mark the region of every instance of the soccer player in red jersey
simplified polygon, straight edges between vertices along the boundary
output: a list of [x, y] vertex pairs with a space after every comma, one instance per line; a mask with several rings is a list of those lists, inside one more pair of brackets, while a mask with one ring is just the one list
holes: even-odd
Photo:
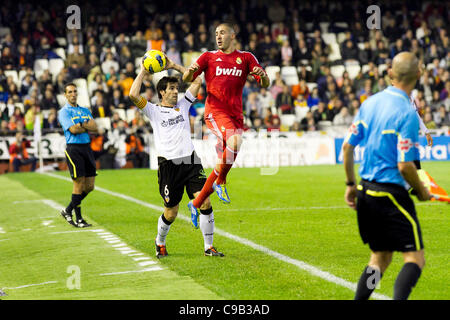
[[188, 204], [191, 214], [191, 218], [194, 225], [198, 215], [198, 209], [206, 198], [215, 191], [224, 204], [230, 202], [226, 188], [226, 177], [233, 164], [242, 143], [242, 132], [244, 128], [242, 98], [243, 88], [249, 75], [253, 76], [262, 87], [268, 87], [270, 83], [268, 76], [253, 54], [249, 52], [236, 50], [234, 42], [236, 35], [232, 25], [228, 23], [222, 23], [217, 26], [215, 36], [218, 50], [205, 52], [183, 73], [183, 81], [191, 82], [204, 71], [207, 90], [207, 97], [205, 105], [205, 121], [207, 126], [218, 138], [216, 149], [218, 156], [218, 160], [215, 168], [208, 178], [203, 188], [198, 196]]

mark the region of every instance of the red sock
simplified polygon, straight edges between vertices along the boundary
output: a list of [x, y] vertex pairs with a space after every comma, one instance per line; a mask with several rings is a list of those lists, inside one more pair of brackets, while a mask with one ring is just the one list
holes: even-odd
[[226, 177], [232, 166], [237, 156], [238, 152], [233, 150], [228, 147], [227, 146], [225, 150], [223, 153], [223, 157], [222, 159], [223, 161], [220, 167], [220, 173], [216, 181], [217, 185], [224, 184], [226, 181]]
[[200, 208], [203, 203], [208, 196], [214, 192], [213, 185], [213, 184], [219, 175], [215, 169], [213, 169], [212, 173], [209, 175], [199, 195], [193, 200], [193, 204], [196, 208]]

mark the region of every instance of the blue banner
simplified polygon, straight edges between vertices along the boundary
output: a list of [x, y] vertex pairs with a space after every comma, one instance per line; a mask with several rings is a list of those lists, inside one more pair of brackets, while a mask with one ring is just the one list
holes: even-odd
[[[433, 136], [433, 147], [427, 147], [427, 142], [425, 137], [420, 137], [419, 139], [420, 161], [446, 161], [450, 160], [450, 136]], [[342, 147], [344, 139], [342, 138], [335, 138], [336, 163], [343, 163], [343, 158]], [[359, 163], [361, 160], [363, 150], [358, 146], [355, 148], [354, 157], [355, 163]]]

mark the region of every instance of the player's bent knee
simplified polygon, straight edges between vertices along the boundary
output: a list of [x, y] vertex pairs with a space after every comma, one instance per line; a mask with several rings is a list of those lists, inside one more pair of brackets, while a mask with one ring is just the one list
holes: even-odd
[[405, 263], [414, 263], [418, 265], [420, 269], [423, 269], [425, 265], [425, 259], [423, 250], [419, 250], [421, 251], [407, 252], [403, 254]]

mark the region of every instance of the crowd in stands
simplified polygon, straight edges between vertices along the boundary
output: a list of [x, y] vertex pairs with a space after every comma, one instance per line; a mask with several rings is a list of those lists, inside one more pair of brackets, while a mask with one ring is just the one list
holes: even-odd
[[[257, 131], [262, 128], [301, 131], [317, 131], [331, 126], [348, 127], [363, 101], [388, 86], [390, 82], [387, 72], [392, 59], [397, 53], [405, 50], [414, 52], [421, 62], [423, 73], [413, 94], [427, 127], [433, 129], [450, 126], [450, 100], [449, 1], [381, 1], [381, 29], [368, 29], [366, 25], [368, 1], [326, 1], [264, 0], [175, 1], [163, 3], [140, 1], [121, 2], [100, 0], [96, 2], [80, 1], [81, 29], [68, 29], [66, 25], [67, 13], [63, 2], [48, 2], [7, 1], [0, 7], [0, 135], [12, 135], [33, 130], [36, 115], [43, 114], [41, 125], [44, 132], [61, 131], [56, 112], [65, 102], [63, 89], [65, 83], [75, 81], [79, 87], [79, 104], [91, 108], [94, 117], [108, 119], [104, 134], [127, 135], [127, 140], [152, 131], [148, 121], [144, 119], [128, 97], [129, 90], [139, 68], [140, 58], [149, 49], [163, 50], [174, 62], [187, 66], [203, 52], [215, 48], [214, 30], [220, 21], [232, 21], [237, 33], [237, 48], [252, 52], [271, 77], [272, 83], [268, 89], [261, 89], [251, 78], [247, 81], [243, 94], [243, 108], [247, 129]], [[151, 102], [158, 102], [155, 86], [159, 75], [145, 77], [141, 93]], [[206, 95], [203, 87], [191, 109], [191, 123], [201, 122]]]

